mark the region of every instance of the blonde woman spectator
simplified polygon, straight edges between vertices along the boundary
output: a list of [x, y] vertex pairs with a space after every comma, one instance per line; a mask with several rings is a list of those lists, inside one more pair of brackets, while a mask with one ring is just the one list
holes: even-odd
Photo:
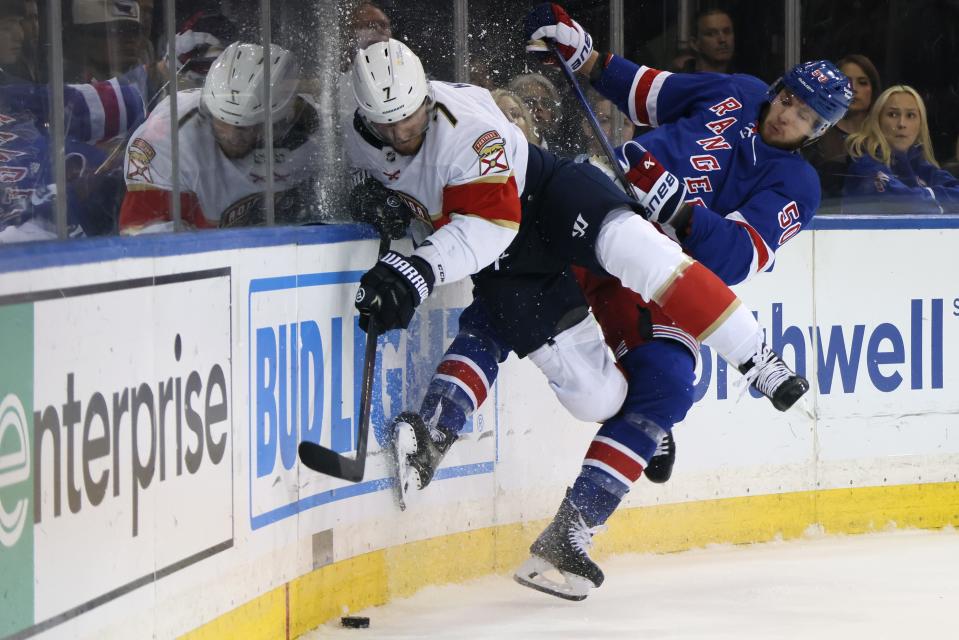
[[542, 146], [542, 140], [538, 133], [529, 110], [518, 96], [509, 90], [501, 89], [495, 89], [491, 94], [499, 108], [510, 121], [518, 126], [528, 141], [538, 146]]
[[906, 85], [894, 85], [881, 94], [866, 119], [860, 132], [850, 135], [846, 142], [851, 158], [843, 193], [848, 196], [868, 196], [881, 194], [885, 197], [897, 197], [910, 201], [903, 213], [941, 212], [945, 203], [959, 203], [959, 180], [938, 166], [931, 144], [924, 102], [915, 89]]

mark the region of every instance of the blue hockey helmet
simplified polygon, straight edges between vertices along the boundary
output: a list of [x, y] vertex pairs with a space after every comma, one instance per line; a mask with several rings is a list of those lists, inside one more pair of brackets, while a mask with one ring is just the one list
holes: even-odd
[[836, 124], [845, 114], [853, 97], [850, 80], [828, 59], [801, 63], [795, 66], [769, 87], [768, 98], [770, 102], [785, 88], [789, 90], [816, 112], [819, 118], [810, 135], [810, 140], [819, 137], [830, 127]]

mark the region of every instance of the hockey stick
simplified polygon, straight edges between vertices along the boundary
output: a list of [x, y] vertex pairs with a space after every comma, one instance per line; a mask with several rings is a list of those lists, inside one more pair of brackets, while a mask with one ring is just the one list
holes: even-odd
[[558, 51], [553, 41], [547, 41], [547, 45], [551, 54], [555, 57], [586, 116], [589, 123], [607, 158], [614, 173], [623, 186], [627, 194], [633, 194], [632, 188], [610, 142], [601, 127], [572, 70], [571, 71]]
[[[360, 413], [357, 437], [356, 454], [354, 458], [349, 458], [313, 442], [303, 441], [298, 446], [299, 459], [305, 466], [320, 473], [352, 482], [358, 482], [363, 479], [365, 467], [372, 399], [373, 376], [375, 369], [377, 344], [380, 331], [371, 317], [367, 331], [360, 395]], [[381, 233], [378, 256], [382, 257], [390, 249], [390, 237]]]

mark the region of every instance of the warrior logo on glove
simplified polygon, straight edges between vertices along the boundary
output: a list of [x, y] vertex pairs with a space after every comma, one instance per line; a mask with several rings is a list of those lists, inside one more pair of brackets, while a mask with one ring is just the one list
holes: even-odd
[[417, 306], [427, 298], [432, 290], [435, 278], [432, 267], [422, 258], [415, 255], [407, 257], [390, 250], [381, 257], [375, 266], [362, 276], [354, 305], [360, 313], [360, 327], [366, 331], [372, 318], [380, 330], [387, 331], [400, 328], [407, 328]]
[[407, 278], [417, 293], [419, 297], [418, 303], [422, 303], [429, 295], [431, 287], [421, 273], [406, 259], [401, 255], [391, 251], [384, 255], [380, 262], [392, 267], [397, 272]]

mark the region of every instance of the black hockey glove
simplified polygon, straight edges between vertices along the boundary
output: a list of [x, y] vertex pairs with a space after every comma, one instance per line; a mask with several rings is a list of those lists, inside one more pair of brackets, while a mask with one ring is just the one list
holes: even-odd
[[352, 188], [350, 199], [350, 209], [352, 218], [356, 221], [369, 224], [375, 227], [381, 235], [385, 235], [393, 239], [399, 239], [403, 237], [414, 215], [413, 211], [402, 198], [373, 178], [367, 178]]
[[432, 268], [425, 260], [417, 256], [407, 257], [393, 251], [389, 251], [381, 257], [375, 266], [362, 276], [356, 296], [355, 305], [360, 314], [360, 327], [367, 332], [370, 318], [374, 320], [379, 330], [384, 331], [400, 328], [407, 328], [412, 318], [415, 308], [425, 300], [433, 289], [434, 279]]

